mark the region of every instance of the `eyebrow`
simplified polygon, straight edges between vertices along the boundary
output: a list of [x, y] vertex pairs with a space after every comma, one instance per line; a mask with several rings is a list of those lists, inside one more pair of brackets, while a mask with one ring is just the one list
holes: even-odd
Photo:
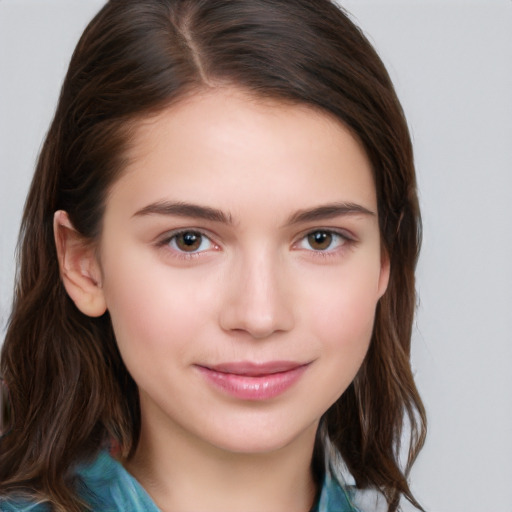
[[183, 202], [158, 201], [149, 205], [136, 212], [133, 216], [157, 215], [174, 216], [195, 218], [227, 224], [232, 224], [232, 218], [230, 214], [226, 214], [222, 211], [215, 208]]
[[376, 213], [361, 205], [354, 203], [342, 203], [334, 203], [320, 206], [310, 209], [300, 210], [292, 215], [287, 222], [288, 225], [294, 225], [300, 223], [323, 220], [327, 220], [342, 216], [353, 215], [363, 215], [374, 216]]
[[[185, 217], [201, 219], [226, 224], [233, 224], [233, 220], [231, 214], [215, 208], [182, 202], [159, 201], [148, 205], [135, 213], [133, 217], [149, 215], [160, 215]], [[375, 216], [374, 212], [359, 204], [342, 202], [323, 205], [309, 209], [300, 210], [291, 215], [288, 219], [285, 225], [294, 225], [307, 222], [332, 219], [340, 216], [355, 215], [364, 215]]]

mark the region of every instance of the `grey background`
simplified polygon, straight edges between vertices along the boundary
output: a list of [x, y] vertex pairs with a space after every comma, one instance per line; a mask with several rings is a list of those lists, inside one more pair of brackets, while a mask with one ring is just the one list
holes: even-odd
[[[419, 304], [415, 331], [413, 357], [417, 380], [429, 414], [430, 426], [428, 442], [412, 474], [413, 490], [430, 512], [512, 511], [511, 487], [512, 469], [512, 216], [510, 208], [512, 197], [512, 1], [508, 0], [455, 1], [451, 0], [426, 1], [348, 0], [343, 3], [376, 46], [391, 73], [408, 118], [414, 140], [424, 224], [424, 246], [418, 270]], [[13, 256], [23, 204], [38, 151], [52, 115], [70, 54], [88, 20], [104, 2], [100, 0], [0, 0], [0, 324], [2, 332], [8, 319], [14, 274]]]

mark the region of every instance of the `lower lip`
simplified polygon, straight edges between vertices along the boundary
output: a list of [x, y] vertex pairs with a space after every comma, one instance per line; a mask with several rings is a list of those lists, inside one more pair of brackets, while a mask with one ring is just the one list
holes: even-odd
[[267, 400], [279, 396], [295, 384], [300, 378], [306, 369], [308, 365], [303, 365], [291, 369], [287, 371], [256, 376], [251, 376], [232, 373], [227, 373], [221, 372], [202, 366], [197, 367], [205, 377], [214, 387], [227, 394], [238, 399], [257, 401]]

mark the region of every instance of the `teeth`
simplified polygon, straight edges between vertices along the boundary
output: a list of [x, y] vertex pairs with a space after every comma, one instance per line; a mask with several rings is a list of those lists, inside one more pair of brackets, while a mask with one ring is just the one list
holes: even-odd
[[242, 388], [246, 390], [250, 390], [257, 391], [261, 390], [268, 389], [270, 385], [267, 381], [262, 383], [248, 383], [243, 385]]

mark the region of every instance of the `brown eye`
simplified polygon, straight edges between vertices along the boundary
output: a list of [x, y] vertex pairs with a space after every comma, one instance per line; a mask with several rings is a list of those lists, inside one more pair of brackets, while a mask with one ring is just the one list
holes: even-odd
[[307, 236], [308, 242], [311, 248], [315, 250], [320, 250], [320, 251], [328, 249], [331, 245], [333, 240], [333, 234], [329, 232], [323, 231], [318, 231], [311, 233]]
[[317, 230], [309, 233], [299, 242], [298, 247], [302, 249], [311, 250], [315, 252], [329, 252], [339, 248], [345, 244], [349, 239], [340, 233], [328, 230]]
[[200, 252], [207, 250], [212, 246], [211, 242], [206, 236], [199, 232], [193, 231], [184, 231], [174, 235], [170, 240], [169, 245], [173, 248], [181, 252], [185, 252], [189, 253]]

